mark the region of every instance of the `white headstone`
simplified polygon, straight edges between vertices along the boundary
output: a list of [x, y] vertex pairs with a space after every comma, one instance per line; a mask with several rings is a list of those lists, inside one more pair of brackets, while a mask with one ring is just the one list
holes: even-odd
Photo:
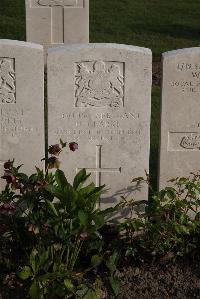
[[88, 172], [92, 173], [92, 179], [98, 186], [106, 184], [106, 190], [101, 200], [102, 205], [109, 206], [119, 201], [121, 195], [127, 195], [131, 193], [138, 199], [148, 199], [148, 194], [147, 186], [141, 186], [140, 190], [136, 193], [136, 186], [130, 183], [135, 176], [144, 176], [145, 168], [148, 172], [149, 163], [150, 131], [151, 75], [152, 58], [150, 49], [124, 45], [108, 44], [89, 44], [68, 46], [48, 50], [48, 92], [49, 114], [49, 144], [57, 144], [60, 138], [68, 142], [78, 142], [79, 150], [73, 153], [66, 152], [62, 157], [62, 168], [66, 173], [71, 183], [77, 171], [82, 168], [86, 168]]
[[176, 177], [188, 177], [191, 172], [195, 172], [200, 169], [200, 48], [191, 48], [167, 52], [163, 54], [163, 75], [162, 98], [161, 136], [160, 153], [160, 164], [159, 183], [161, 189], [170, 183], [166, 181]]
[[41, 160], [44, 156], [44, 84], [43, 75], [44, 71], [43, 51], [43, 47], [39, 45], [16, 41], [0, 40], [0, 120], [1, 124], [0, 131], [0, 175], [2, 175], [4, 162], [10, 159], [15, 159], [17, 165], [24, 164], [23, 170], [29, 174], [35, 171], [35, 165], [42, 166]]
[[38, 43], [43, 45], [47, 48], [54, 46], [61, 45], [64, 43], [85, 43], [89, 42], [89, 0], [26, 0], [26, 19], [27, 41], [32, 42]]

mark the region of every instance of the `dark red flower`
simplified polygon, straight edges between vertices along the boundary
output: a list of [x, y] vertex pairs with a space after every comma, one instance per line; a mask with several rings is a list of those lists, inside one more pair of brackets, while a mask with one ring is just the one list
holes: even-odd
[[69, 146], [70, 150], [74, 152], [74, 151], [78, 150], [78, 144], [76, 142], [72, 142], [68, 144], [70, 145]]
[[35, 186], [34, 189], [35, 191], [39, 191], [47, 186], [48, 183], [44, 180], [39, 180], [41, 181], [37, 181]]
[[46, 223], [43, 225], [44, 232], [45, 231], [46, 232], [50, 229], [50, 225]]
[[4, 163], [4, 169], [6, 169], [10, 170], [12, 166], [13, 163], [9, 160], [8, 161]]
[[4, 233], [5, 232], [7, 228], [5, 224], [0, 224], [0, 234]]
[[35, 235], [39, 234], [39, 227], [35, 226], [37, 225], [31, 224], [27, 224], [26, 226], [29, 232], [36, 234]]
[[0, 214], [5, 215], [11, 215], [15, 214], [16, 210], [16, 207], [12, 204], [6, 203], [0, 206]]
[[84, 241], [88, 239], [89, 237], [88, 233], [87, 232], [83, 232], [82, 234], [81, 232], [79, 239], [80, 237], [80, 240]]
[[50, 169], [55, 168], [59, 168], [60, 164], [60, 161], [54, 156], [53, 156], [49, 158], [48, 161], [48, 168]]
[[17, 278], [15, 273], [9, 273], [11, 274], [6, 275], [5, 280], [4, 278], [3, 284], [8, 286], [10, 289], [14, 289], [20, 287], [20, 288], [24, 285], [20, 282], [19, 282]]
[[15, 183], [16, 181], [16, 177], [8, 170], [6, 170], [4, 174], [1, 178], [6, 180], [7, 184]]
[[53, 155], [58, 156], [62, 150], [59, 145], [60, 144], [56, 144], [51, 146], [50, 146], [48, 150], [49, 154]]

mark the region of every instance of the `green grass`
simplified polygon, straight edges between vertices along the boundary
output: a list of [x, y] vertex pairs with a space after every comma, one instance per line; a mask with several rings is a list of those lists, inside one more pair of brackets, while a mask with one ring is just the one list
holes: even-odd
[[[200, 44], [200, 0], [90, 0], [90, 42], [112, 42], [130, 44], [140, 46], [148, 47], [152, 49], [154, 55], [159, 56], [162, 52], [174, 49], [188, 47], [196, 46]], [[0, 38], [4, 38], [25, 40], [25, 0], [0, 0]]]
[[[90, 42], [104, 42], [123, 43], [151, 48], [156, 59], [163, 52], [179, 48], [191, 47], [200, 45], [200, 0], [90, 0]], [[0, 0], [0, 38], [25, 40], [25, 0]], [[160, 88], [154, 87], [152, 93], [152, 111], [151, 134], [151, 151], [150, 166], [153, 184], [155, 186], [156, 182], [158, 154], [160, 95]]]
[[161, 53], [172, 49], [196, 46], [200, 44], [200, 28], [199, 24], [200, 20], [200, 0], [90, 0], [90, 5], [91, 11], [90, 15], [91, 23], [90, 31], [91, 33], [90, 37], [92, 42], [113, 42], [137, 45], [152, 48], [154, 55], [158, 56]]

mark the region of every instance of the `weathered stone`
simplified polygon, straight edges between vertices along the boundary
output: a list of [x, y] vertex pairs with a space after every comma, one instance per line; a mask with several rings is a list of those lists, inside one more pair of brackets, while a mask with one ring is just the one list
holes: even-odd
[[85, 43], [89, 42], [89, 0], [26, 0], [26, 19], [27, 37], [27, 41], [42, 44], [46, 49], [53, 46], [61, 45], [64, 43]]
[[2, 176], [4, 162], [14, 158], [17, 165], [24, 164], [23, 170], [30, 174], [35, 170], [35, 165], [41, 166], [41, 159], [44, 155], [44, 106], [43, 102], [44, 98], [43, 75], [44, 66], [43, 55], [43, 47], [39, 45], [16, 41], [0, 40], [0, 117], [1, 122], [0, 133], [0, 173]]
[[190, 173], [200, 170], [200, 101], [200, 48], [191, 48], [167, 52], [163, 54], [163, 75], [162, 98], [161, 136], [160, 153], [160, 164], [159, 183], [161, 189], [168, 184], [167, 181], [175, 177], [188, 177]]
[[151, 94], [151, 50], [132, 46], [110, 44], [91, 44], [87, 45], [74, 45], [48, 50], [48, 92], [49, 114], [49, 144], [58, 143], [59, 139], [69, 142], [77, 142], [79, 146], [79, 151], [64, 153], [62, 157], [62, 168], [66, 173], [71, 183], [78, 169], [85, 168], [92, 173], [91, 179], [96, 182], [96, 187], [106, 183], [106, 190], [101, 200], [102, 205], [108, 206], [119, 201], [122, 195], [131, 195], [137, 199], [147, 199], [148, 194], [147, 186], [138, 187], [130, 181], [137, 176], [144, 176], [145, 168], [148, 173], [149, 157], [150, 110]]

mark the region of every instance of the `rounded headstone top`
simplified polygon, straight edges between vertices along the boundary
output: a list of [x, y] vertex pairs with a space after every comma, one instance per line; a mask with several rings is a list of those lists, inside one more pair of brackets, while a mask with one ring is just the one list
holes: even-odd
[[59, 52], [67, 50], [68, 51], [77, 51], [87, 49], [112, 49], [129, 51], [141, 53], [141, 54], [152, 55], [152, 51], [148, 48], [141, 47], [130, 45], [121, 44], [109, 43], [87, 43], [85, 44], [75, 44], [60, 46], [61, 47], [52, 48], [48, 49], [48, 53], [50, 54], [55, 52]]
[[21, 47], [25, 47], [34, 49], [43, 50], [43, 46], [35, 43], [26, 42], [22, 41], [15, 40], [1, 39], [0, 40], [0, 45], [16, 46]]
[[200, 53], [200, 47], [194, 47], [190, 48], [186, 48], [174, 50], [165, 52], [162, 54], [163, 58], [167, 57], [180, 55], [184, 54], [195, 53]]

